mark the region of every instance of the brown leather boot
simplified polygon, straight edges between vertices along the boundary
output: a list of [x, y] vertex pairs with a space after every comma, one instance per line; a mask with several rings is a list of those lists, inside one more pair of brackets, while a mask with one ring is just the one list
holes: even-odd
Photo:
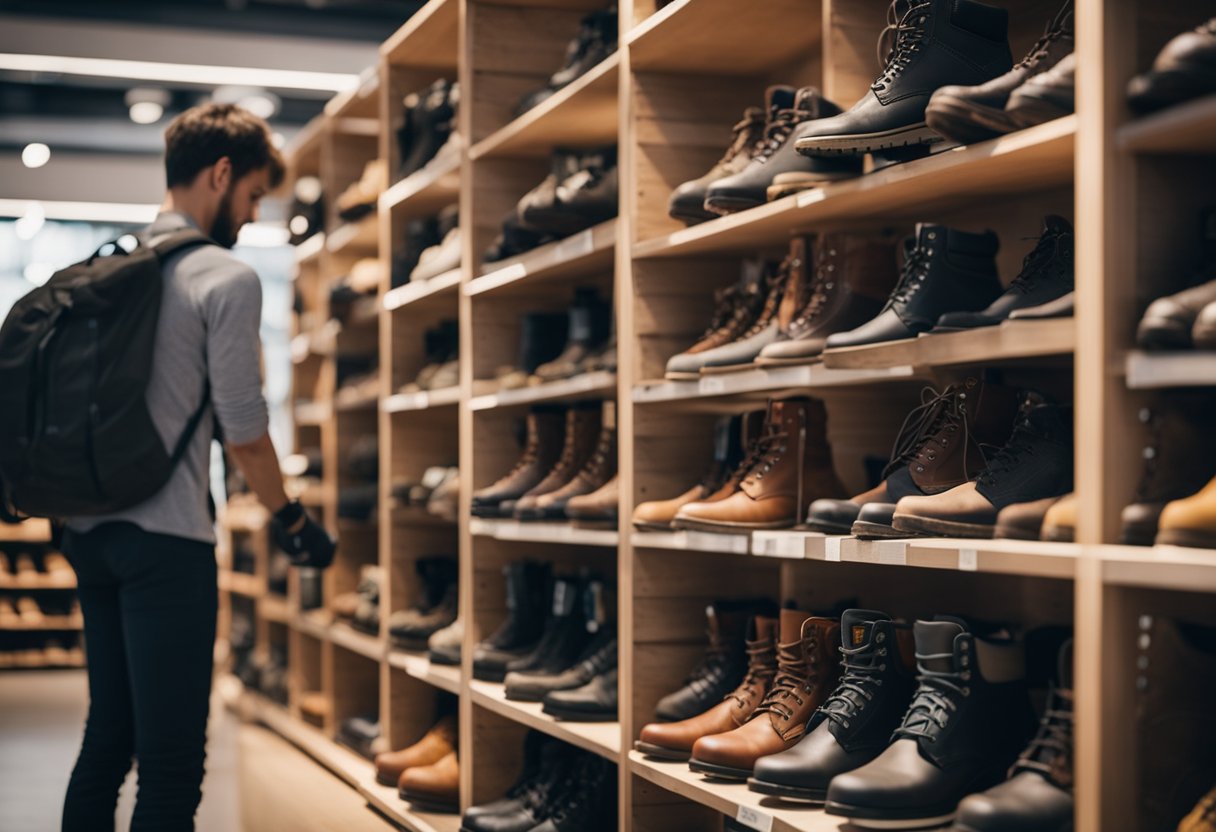
[[534, 503], [526, 504], [522, 501], [516, 508], [516, 518], [523, 520], [549, 520], [566, 518], [567, 505], [571, 499], [592, 494], [617, 475], [617, 445], [615, 425], [606, 423], [601, 429], [594, 449], [574, 478], [557, 490], [537, 496]]
[[757, 759], [790, 749], [804, 734], [810, 718], [836, 687], [841, 671], [836, 649], [840, 641], [840, 623], [837, 619], [814, 617], [796, 610], [781, 610], [778, 652], [778, 673], [768, 694], [746, 723], [729, 732], [702, 737], [694, 744], [689, 764], [692, 770], [718, 778], [745, 780], [751, 776]]
[[[1016, 389], [968, 378], [939, 393], [932, 388], [922, 390], [922, 404], [909, 413], [892, 449], [890, 462], [879, 485], [848, 500], [819, 500], [811, 505], [807, 520], [808, 528], [831, 534], [854, 534], [860, 537], [907, 537], [907, 533], [895, 531], [890, 524], [893, 505], [905, 496], [937, 494], [973, 479], [984, 467], [983, 445], [1000, 446], [1009, 438], [1019, 405]], [[859, 516], [862, 509], [873, 504], [890, 504], [890, 512], [868, 511], [864, 518]]]
[[770, 268], [762, 261], [744, 261], [741, 278], [736, 284], [715, 292], [715, 311], [708, 327], [693, 345], [670, 359], [667, 364], [665, 375], [667, 379], [699, 379], [701, 365], [700, 354], [733, 342], [752, 326], [764, 306], [767, 295], [766, 279]]
[[1059, 542], [1071, 542], [1075, 541], [1078, 506], [1076, 493], [1069, 493], [1059, 498], [1047, 511], [1044, 516], [1040, 534], [1041, 540]]
[[1189, 497], [1168, 503], [1160, 515], [1160, 527], [1156, 537], [1156, 544], [1185, 546], [1201, 548], [1216, 548], [1216, 479], [1213, 479], [1197, 493]]
[[1044, 519], [1049, 509], [1062, 498], [1056, 497], [1049, 497], [1025, 503], [1017, 503], [1007, 507], [999, 512], [994, 530], [993, 537], [997, 539], [1040, 540]]
[[[806, 286], [807, 256], [796, 256], [791, 253], [774, 269], [770, 271], [765, 282], [766, 297], [760, 312], [748, 328], [732, 341], [719, 347], [705, 351], [694, 357], [699, 373], [706, 374], [733, 372], [752, 367], [761, 350], [776, 339], [778, 334], [778, 313], [786, 294], [786, 289], [791, 280], [796, 280]], [[691, 370], [691, 363], [687, 362], [681, 368]], [[802, 290], [795, 288], [796, 294], [802, 294]], [[806, 238], [798, 238], [795, 242], [801, 242]]]
[[1198, 802], [1194, 808], [1179, 824], [1176, 832], [1216, 832], [1216, 788], [1213, 788]]
[[523, 455], [510, 471], [491, 485], [472, 492], [472, 512], [473, 516], [488, 517], [510, 516], [502, 512], [502, 503], [516, 500], [540, 483], [556, 464], [562, 452], [564, 441], [564, 428], [566, 417], [561, 408], [548, 406], [535, 408], [527, 416], [527, 440]]
[[567, 412], [563, 446], [557, 461], [542, 479], [517, 500], [505, 502], [502, 507], [504, 514], [509, 510], [511, 516], [521, 519], [521, 512], [526, 513], [536, 508], [538, 497], [558, 490], [573, 480], [595, 451], [601, 429], [601, 405], [572, 406]]
[[786, 528], [797, 523], [807, 500], [841, 496], [845, 491], [832, 466], [831, 451], [826, 438], [826, 411], [821, 401], [812, 398], [770, 402], [762, 432], [732, 481], [734, 491], [723, 499], [689, 503], [680, 508], [673, 523], [674, 528], [720, 531]]
[[421, 809], [442, 812], [459, 812], [459, 769], [457, 753], [453, 750], [431, 765], [410, 767], [403, 772], [397, 784], [400, 797]]
[[796, 308], [783, 318], [781, 332], [776, 341], [763, 349], [755, 363], [762, 366], [808, 363], [819, 359], [828, 335], [856, 328], [877, 315], [899, 277], [895, 237], [851, 232], [834, 232], [820, 235], [814, 248], [814, 271]]
[[695, 743], [702, 737], [727, 732], [745, 723], [765, 698], [777, 672], [777, 637], [779, 623], [777, 619], [758, 616], [750, 622], [746, 645], [748, 661], [746, 674], [739, 686], [719, 703], [700, 715], [682, 721], [653, 723], [644, 726], [635, 747], [638, 751], [662, 759], [687, 760]]
[[614, 475], [606, 483], [591, 493], [573, 497], [566, 503], [565, 514], [569, 519], [584, 522], [616, 522], [619, 509], [619, 475]]
[[455, 751], [457, 742], [457, 719], [455, 715], [445, 715], [420, 740], [405, 749], [378, 754], [374, 760], [378, 783], [390, 786], [397, 785], [403, 773], [410, 768], [428, 766], [438, 762], [445, 756]]

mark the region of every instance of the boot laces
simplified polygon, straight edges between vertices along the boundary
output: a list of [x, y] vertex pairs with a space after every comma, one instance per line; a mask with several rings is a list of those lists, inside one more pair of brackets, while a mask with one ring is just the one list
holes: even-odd
[[758, 109], [749, 108], [744, 118], [732, 127], [732, 143], [715, 167], [728, 166], [734, 159], [742, 154], [753, 156], [764, 127], [763, 115]]
[[763, 307], [756, 319], [740, 339], [749, 338], [763, 331], [769, 324], [776, 313], [780, 303], [784, 284], [788, 277], [792, 262], [792, 258], [787, 256], [776, 270], [767, 276], [765, 283], [766, 294]]
[[961, 427], [963, 447], [963, 470], [967, 472], [967, 457], [971, 444], [967, 414], [966, 394], [963, 386], [955, 384], [948, 387], [939, 394], [933, 387], [923, 387], [921, 395], [922, 404], [911, 411], [906, 417], [891, 452], [890, 460], [882, 475], [884, 479], [899, 469], [903, 465], [918, 459], [923, 465], [936, 459], [937, 450], [931, 447], [935, 439], [938, 446], [946, 447]]
[[[879, 62], [884, 68], [881, 75], [871, 86], [872, 91], [880, 92], [901, 75], [921, 48], [928, 35], [927, 24], [932, 6], [929, 2], [914, 3], [909, 0], [894, 0], [888, 8], [887, 23], [879, 37]], [[884, 45], [887, 41], [891, 43], [884, 56]], [[898, 12], [901, 5], [906, 7], [902, 15]]]
[[[1024, 257], [1021, 270], [1011, 283], [1009, 288], [1025, 294], [1034, 289], [1039, 279], [1053, 269], [1063, 265], [1059, 247], [1062, 234], [1052, 233], [1045, 233], [1038, 237], [1035, 247]], [[1029, 241], [1037, 238], [1022, 238]]]
[[[1056, 775], [1060, 769], [1059, 762], [1071, 756], [1074, 717], [1071, 701], [1053, 686], [1048, 699], [1048, 705], [1041, 719], [1038, 732], [1011, 769], [1010, 775], [1023, 771], [1037, 771], [1052, 782], [1056, 782]], [[1057, 783], [1056, 785], [1067, 787], [1067, 784]]]
[[[817, 636], [810, 635], [805, 639], [785, 645], [778, 645], [777, 663], [778, 669], [770, 691], [754, 714], [773, 713], [788, 722], [794, 715], [796, 708], [800, 708], [805, 704], [804, 695], [809, 695], [813, 689], [813, 680], [817, 675], [818, 651]], [[791, 699], [796, 705], [789, 705]]]
[[687, 676], [684, 681], [685, 686], [692, 688], [695, 692], [699, 693], [708, 686], [707, 677], [715, 674], [717, 670], [728, 665], [732, 651], [729, 644], [712, 630], [707, 630], [707, 636], [709, 640], [709, 647], [699, 663]]
[[1141, 421], [1146, 423], [1149, 436], [1142, 453], [1144, 464], [1141, 477], [1138, 484], [1134, 502], [1139, 503], [1148, 501], [1149, 495], [1155, 491], [1154, 486], [1159, 468], [1157, 462], [1162, 432], [1162, 418], [1158, 412], [1145, 408], [1141, 414]]
[[580, 477], [586, 480], [595, 480], [603, 474], [608, 464], [608, 460], [612, 450], [613, 434], [610, 430], [603, 430], [592, 455], [579, 473]]
[[1021, 415], [1008, 442], [995, 453], [977, 479], [977, 485], [995, 485], [1003, 474], [1018, 469], [1026, 458], [1033, 454], [1040, 440], [1046, 437], [1027, 417], [1028, 408], [1024, 407]]
[[886, 305], [887, 309], [897, 304], [906, 304], [913, 298], [922, 286], [927, 275], [930, 262], [931, 249], [922, 246], [918, 243], [909, 250], [903, 264], [902, 272], [897, 286]]
[[876, 648], [869, 644], [853, 648], [839, 647], [843, 657], [843, 673], [840, 682], [821, 708], [821, 712], [829, 719], [845, 728], [850, 727], [850, 720], [875, 696], [875, 688], [883, 685], [881, 675], [886, 669], [887, 650], [885, 646]]
[[745, 677], [737, 689], [726, 695], [725, 700], [733, 699], [741, 706], [745, 705], [748, 698], [754, 697], [758, 689], [762, 691], [772, 679], [776, 671], [773, 666], [776, 648], [771, 640], [746, 641], [746, 652], [748, 659], [748, 665]]
[[766, 125], [763, 138], [757, 143], [753, 158], [760, 161], [766, 161], [774, 155], [785, 143], [795, 127], [805, 119], [807, 115], [805, 111], [794, 109], [779, 110], [771, 121]]
[[1015, 65], [1013, 69], [1024, 68], [1034, 68], [1047, 57], [1047, 53], [1051, 44], [1066, 37], [1072, 37], [1072, 4], [1069, 0], [1049, 23], [1044, 33], [1030, 49], [1025, 57]]
[[748, 315], [755, 305], [756, 298], [745, 293], [737, 285], [724, 288], [715, 293], [716, 309], [709, 325], [698, 340], [705, 340], [728, 328], [734, 323]]
[[916, 652], [918, 688], [901, 725], [894, 732], [894, 738], [926, 738], [932, 743], [946, 726], [951, 714], [958, 709], [960, 700], [969, 696], [971, 671], [935, 671], [930, 669], [926, 663], [933, 660], [953, 659], [953, 653], [923, 654]]
[[830, 292], [835, 286], [833, 275], [835, 264], [829, 262], [830, 255], [824, 250], [825, 246], [819, 246], [815, 253], [815, 272], [809, 288], [810, 294], [807, 302], [790, 325], [791, 334], [796, 334], [810, 329], [823, 310], [830, 298]]
[[787, 450], [788, 431], [783, 429], [781, 422], [770, 419], [765, 423], [765, 431], [756, 441], [749, 456], [740, 468], [746, 472], [743, 479], [762, 479], [782, 457]]

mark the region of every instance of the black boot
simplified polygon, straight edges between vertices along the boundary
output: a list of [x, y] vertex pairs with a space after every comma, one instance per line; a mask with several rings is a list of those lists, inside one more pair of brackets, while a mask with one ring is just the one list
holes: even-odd
[[574, 762], [576, 753], [569, 745], [536, 731], [531, 731], [525, 736], [523, 773], [503, 798], [468, 808], [461, 820], [461, 832], [528, 832], [544, 820], [550, 797], [568, 774], [569, 765]]
[[560, 153], [555, 154], [553, 188], [539, 187], [521, 199], [518, 208], [519, 219], [525, 227], [561, 239], [617, 216], [619, 195], [616, 146], [579, 153], [570, 158]]
[[517, 701], [542, 702], [548, 693], [561, 690], [570, 690], [581, 687], [600, 675], [616, 668], [618, 652], [617, 640], [613, 632], [606, 630], [598, 633], [586, 644], [574, 663], [562, 668], [550, 669], [545, 667], [535, 671], [508, 672], [505, 682], [505, 698]]
[[521, 561], [505, 566], [507, 619], [493, 634], [474, 647], [474, 679], [501, 682], [505, 675], [508, 662], [526, 655], [535, 648], [544, 631], [547, 617], [546, 605], [549, 585], [552, 579], [551, 566], [544, 563]]
[[507, 662], [505, 682], [509, 683], [512, 673], [557, 673], [570, 667], [575, 663], [593, 638], [585, 608], [590, 582], [583, 579], [557, 577], [553, 582], [552, 593], [548, 596], [549, 614], [543, 634], [533, 650], [525, 655]]
[[546, 820], [529, 832], [609, 832], [617, 827], [617, 808], [616, 767], [598, 756], [585, 754], [573, 770], [571, 775], [552, 797], [551, 807]]
[[604, 672], [594, 676], [585, 684], [577, 688], [550, 692], [544, 697], [542, 709], [544, 713], [559, 719], [574, 722], [613, 722], [618, 720], [618, 669], [614, 666]]
[[605, 343], [611, 330], [612, 312], [610, 304], [599, 298], [597, 291], [593, 288], [576, 290], [574, 300], [569, 310], [567, 336], [564, 348], [560, 355], [536, 367], [534, 383], [549, 382], [571, 377], [577, 374], [582, 361]]
[[593, 11], [581, 20], [578, 34], [567, 46], [563, 66], [552, 75], [544, 87], [523, 96], [517, 105], [514, 112], [517, 117], [538, 105], [558, 91], [576, 80], [601, 62], [616, 50], [618, 37], [618, 18], [617, 9], [615, 4], [608, 9]]
[[827, 790], [827, 814], [849, 817], [855, 825], [888, 828], [924, 828], [943, 824], [952, 818], [961, 798], [999, 783], [1030, 735], [1034, 719], [1025, 682], [1025, 658], [1022, 645], [1015, 641], [977, 638], [964, 621], [940, 615], [932, 621], [918, 621], [914, 624], [919, 686], [888, 748], [870, 763], [834, 777]]
[[842, 617], [841, 633], [844, 673], [837, 688], [811, 720], [805, 736], [791, 749], [759, 760], [748, 783], [752, 791], [796, 801], [820, 803], [826, 800], [828, 785], [834, 776], [869, 763], [886, 749], [892, 733], [899, 725], [915, 689], [915, 651], [910, 627], [897, 624], [882, 612], [863, 610], [847, 610]]
[[826, 349], [844, 348], [912, 338], [933, 328], [944, 313], [959, 311], [976, 311], [984, 309], [1002, 293], [996, 263], [999, 240], [994, 232], [974, 234], [939, 225], [919, 223], [915, 235], [905, 242], [905, 260], [900, 281], [881, 312], [872, 320], [853, 330], [829, 335], [826, 341]]
[[425, 166], [449, 140], [454, 130], [458, 97], [458, 84], [440, 78], [424, 91], [406, 99], [408, 116], [405, 124], [398, 133], [398, 141], [401, 158], [399, 176], [404, 178]]
[[893, 33], [893, 43], [887, 55], [883, 72], [863, 98], [844, 114], [813, 123], [796, 141], [797, 150], [809, 155], [856, 154], [936, 142], [942, 138], [925, 124], [925, 110], [933, 92], [947, 85], [979, 85], [1011, 70], [1012, 58], [1007, 40], [1008, 12], [970, 0], [893, 0], [888, 13], [889, 23], [883, 34]]

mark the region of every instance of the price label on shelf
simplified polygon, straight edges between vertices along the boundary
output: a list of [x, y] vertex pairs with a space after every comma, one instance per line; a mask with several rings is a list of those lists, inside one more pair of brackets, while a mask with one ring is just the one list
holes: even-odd
[[977, 571], [978, 565], [978, 557], [976, 548], [961, 548], [959, 551], [959, 564], [958, 568], [963, 571]]
[[834, 536], [830, 536], [824, 539], [824, 558], [826, 561], [837, 562], [841, 561], [840, 546], [842, 537]]
[[725, 378], [710, 375], [704, 377], [699, 380], [699, 390], [702, 394], [713, 395], [724, 393], [726, 389]]
[[736, 821], [751, 829], [761, 832], [771, 832], [773, 824], [773, 817], [767, 814], [746, 806], [739, 806], [736, 817]]

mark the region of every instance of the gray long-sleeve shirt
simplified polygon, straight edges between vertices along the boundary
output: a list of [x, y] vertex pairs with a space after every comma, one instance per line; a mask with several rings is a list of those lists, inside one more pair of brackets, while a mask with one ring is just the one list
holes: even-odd
[[[261, 319], [262, 289], [256, 273], [224, 248], [208, 245], [189, 249], [164, 261], [164, 284], [150, 378], [146, 396], [152, 419], [167, 450], [171, 451], [201, 401], [205, 380], [209, 380], [211, 402], [184, 455], [166, 485], [151, 498], [127, 510], [108, 515], [68, 518], [67, 526], [82, 533], [107, 521], [127, 520], [147, 531], [214, 543], [215, 535], [207, 504], [213, 420], [217, 416], [226, 441], [240, 444], [259, 438], [268, 428], [267, 406], [262, 393], [259, 328]], [[195, 225], [181, 213], [162, 212], [148, 230], [155, 234]]]

